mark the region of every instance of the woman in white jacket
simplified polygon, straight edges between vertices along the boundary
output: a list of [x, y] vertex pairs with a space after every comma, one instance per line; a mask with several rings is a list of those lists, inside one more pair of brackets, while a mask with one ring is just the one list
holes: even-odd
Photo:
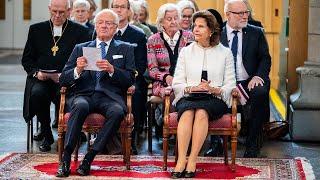
[[[234, 63], [232, 52], [221, 44], [219, 43], [220, 37], [220, 28], [214, 16], [209, 11], [198, 11], [193, 16], [193, 33], [196, 41], [184, 48], [180, 52], [176, 67], [172, 85], [175, 96], [173, 103], [175, 105], [178, 112], [179, 121], [177, 130], [178, 146], [178, 160], [174, 170], [171, 174], [171, 178], [190, 178], [195, 176], [196, 166], [196, 160], [200, 150], [207, 136], [209, 120], [216, 120], [226, 113], [231, 105], [231, 91], [236, 86]], [[192, 141], [191, 152], [187, 161], [186, 155], [191, 138], [192, 136]]]

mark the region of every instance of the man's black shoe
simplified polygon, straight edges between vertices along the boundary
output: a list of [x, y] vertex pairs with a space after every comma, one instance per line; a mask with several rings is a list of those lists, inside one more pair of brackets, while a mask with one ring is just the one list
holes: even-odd
[[259, 153], [259, 150], [256, 148], [246, 148], [245, 152], [243, 157], [246, 158], [257, 158]]
[[83, 159], [83, 160], [79, 166], [77, 170], [78, 173], [82, 176], [88, 176], [90, 173], [90, 166], [91, 166], [89, 161], [87, 159]]
[[42, 143], [39, 147], [39, 150], [42, 152], [46, 152], [51, 150], [51, 144], [55, 143], [54, 142], [54, 140], [52, 134], [47, 137], [45, 137]]
[[70, 173], [71, 169], [70, 171], [70, 162], [63, 161], [65, 162], [60, 162], [59, 165], [57, 172], [56, 177], [68, 177]]
[[215, 157], [223, 155], [223, 146], [221, 142], [214, 142], [213, 144], [212, 142], [211, 148], [206, 152], [205, 152], [204, 156], [207, 157]]
[[43, 131], [41, 131], [37, 133], [33, 136], [33, 140], [36, 141], [42, 141], [44, 139], [44, 135]]
[[54, 119], [53, 123], [52, 124], [52, 128], [58, 128], [58, 119]]

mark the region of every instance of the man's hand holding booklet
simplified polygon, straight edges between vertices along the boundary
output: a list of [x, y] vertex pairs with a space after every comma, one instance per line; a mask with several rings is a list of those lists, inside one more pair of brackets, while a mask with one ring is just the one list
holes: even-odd
[[100, 48], [88, 47], [83, 47], [83, 55], [86, 59], [87, 61], [87, 65], [84, 69], [84, 70], [101, 71], [101, 70], [96, 64], [97, 61], [102, 59], [101, 56], [101, 50]]

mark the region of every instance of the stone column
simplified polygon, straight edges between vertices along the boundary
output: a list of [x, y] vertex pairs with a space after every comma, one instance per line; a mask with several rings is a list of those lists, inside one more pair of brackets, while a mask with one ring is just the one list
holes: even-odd
[[308, 31], [308, 58], [305, 62], [303, 66], [296, 69], [299, 79], [299, 87], [297, 91], [290, 96], [289, 118], [290, 128], [290, 133], [292, 140], [297, 140], [320, 141], [320, 73], [320, 20], [319, 22], [320, 14], [320, 0], [309, 0], [309, 8]]

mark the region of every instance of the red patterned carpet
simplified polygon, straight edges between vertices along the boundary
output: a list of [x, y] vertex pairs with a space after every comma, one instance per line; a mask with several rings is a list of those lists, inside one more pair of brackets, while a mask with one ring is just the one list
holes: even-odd
[[[250, 159], [238, 158], [236, 162], [237, 166], [236, 172], [233, 173], [228, 166], [224, 165], [222, 158], [216, 158], [200, 157], [197, 166], [196, 178], [203, 179], [303, 179], [310, 179], [314, 178], [312, 168], [307, 160], [303, 158], [289, 159]], [[168, 171], [162, 171], [162, 156], [132, 156], [131, 170], [127, 171], [122, 160], [122, 156], [117, 156], [99, 155], [96, 158], [91, 167], [91, 176], [87, 177], [81, 177], [76, 174], [75, 170], [77, 167], [79, 162], [72, 162], [72, 168], [71, 179], [77, 179], [81, 178], [90, 179], [94, 178], [99, 179], [136, 179], [149, 178], [166, 179], [170, 177], [170, 173], [173, 169], [174, 165], [174, 158], [170, 156], [168, 166]], [[22, 154], [14, 153], [1, 157], [0, 158], [0, 179], [46, 179], [55, 178], [55, 175], [58, 165], [57, 161], [58, 157], [54, 154]], [[81, 155], [79, 159], [83, 159]]]

